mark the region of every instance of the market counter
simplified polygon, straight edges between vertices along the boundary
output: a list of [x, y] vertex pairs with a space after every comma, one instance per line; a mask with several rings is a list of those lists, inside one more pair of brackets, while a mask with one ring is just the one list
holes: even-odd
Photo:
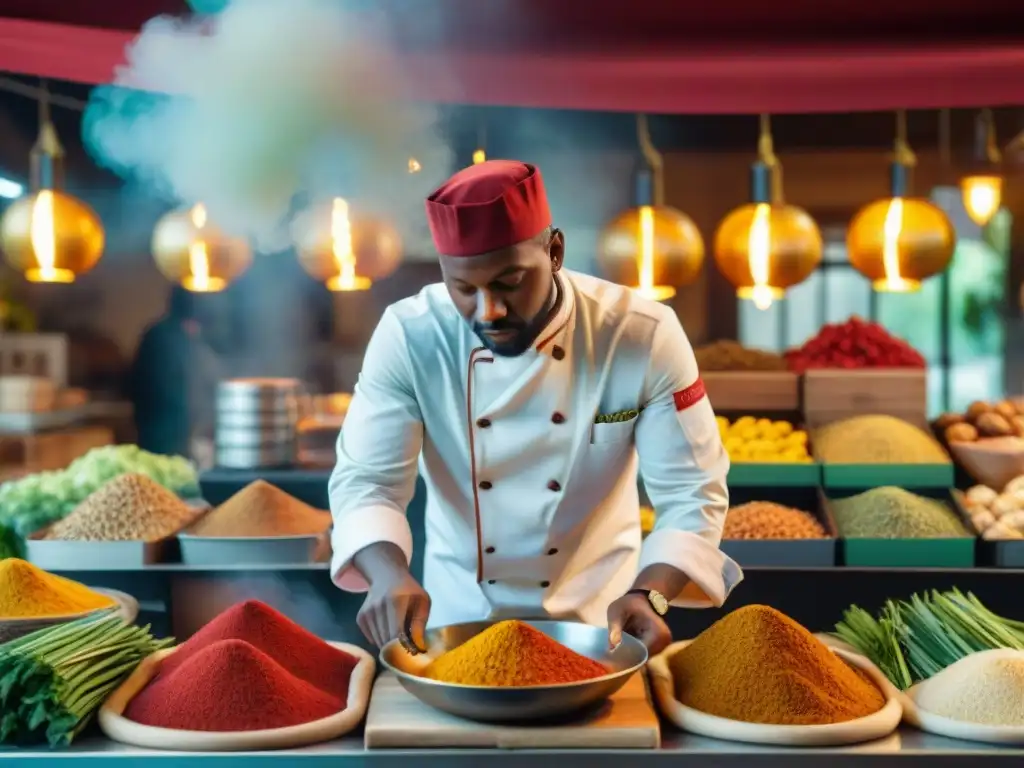
[[74, 760], [76, 765], [114, 762], [121, 767], [154, 765], [158, 768], [257, 768], [286, 765], [302, 768], [332, 768], [339, 765], [375, 768], [474, 768], [485, 761], [500, 768], [536, 768], [537, 761], [557, 761], [560, 768], [622, 768], [623, 764], [679, 768], [745, 768], [749, 766], [783, 768], [821, 765], [827, 761], [829, 768], [877, 768], [923, 766], [931, 768], [976, 767], [981, 759], [986, 766], [1019, 766], [1024, 758], [1024, 748], [1010, 748], [950, 740], [906, 729], [881, 742], [836, 749], [784, 749], [740, 744], [684, 735], [666, 727], [661, 748], [653, 751], [444, 750], [366, 751], [357, 736], [299, 750], [253, 753], [180, 753], [143, 750], [98, 739], [85, 740], [70, 749], [54, 752], [43, 750], [0, 751], [4, 768], [38, 767], [41, 761]]

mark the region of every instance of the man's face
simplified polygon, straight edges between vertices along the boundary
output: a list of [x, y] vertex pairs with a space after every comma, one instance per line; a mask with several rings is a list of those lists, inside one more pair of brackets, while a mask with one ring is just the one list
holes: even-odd
[[440, 262], [445, 283], [456, 307], [488, 349], [501, 356], [518, 356], [530, 348], [546, 322], [553, 285], [552, 274], [561, 268], [564, 252], [564, 238], [559, 230], [549, 230], [537, 238], [500, 250], [474, 257], [440, 256]]

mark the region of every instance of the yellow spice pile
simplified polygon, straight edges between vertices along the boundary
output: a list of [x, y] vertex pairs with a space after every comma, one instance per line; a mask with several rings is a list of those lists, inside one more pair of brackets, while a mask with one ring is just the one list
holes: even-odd
[[45, 539], [89, 541], [140, 541], [153, 542], [174, 535], [194, 519], [196, 512], [173, 493], [144, 475], [136, 474], [124, 474], [106, 483], [90, 495], [65, 518], [51, 526], [45, 535]]
[[244, 537], [315, 536], [324, 532], [332, 523], [330, 513], [307, 505], [276, 487], [262, 480], [257, 480], [236, 493], [221, 505], [201, 518], [190, 528], [189, 533], [197, 536], [230, 538]]
[[849, 464], [924, 464], [949, 463], [949, 457], [937, 442], [923, 430], [901, 419], [883, 415], [865, 415], [834, 422], [815, 431], [813, 443], [815, 456], [824, 463]]
[[113, 607], [116, 603], [111, 597], [96, 592], [74, 581], [44, 571], [29, 563], [17, 558], [8, 558], [0, 561], [0, 619], [17, 619], [75, 615]]

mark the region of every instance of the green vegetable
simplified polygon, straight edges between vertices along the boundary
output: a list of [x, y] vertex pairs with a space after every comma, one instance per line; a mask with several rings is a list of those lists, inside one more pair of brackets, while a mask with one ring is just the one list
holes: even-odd
[[52, 747], [69, 744], [82, 730], [102, 703], [131, 673], [146, 656], [173, 643], [173, 639], [155, 640], [147, 627], [141, 628], [124, 624], [119, 616], [106, 614], [47, 628], [0, 646], [0, 744], [25, 745], [46, 742]]
[[1024, 623], [1004, 618], [992, 613], [971, 593], [964, 594], [955, 589], [944, 593], [936, 591], [911, 597], [910, 601], [888, 601], [877, 618], [857, 606], [853, 606], [844, 613], [843, 620], [836, 625], [835, 635], [872, 661], [894, 685], [904, 690], [915, 683], [928, 678], [972, 653], [999, 648], [1024, 650]]
[[77, 459], [63, 470], [38, 473], [0, 485], [0, 524], [12, 527], [18, 535], [24, 537], [65, 517], [89, 495], [110, 480], [123, 474], [134, 473], [142, 474], [185, 498], [199, 497], [198, 478], [194, 466], [186, 459], [179, 456], [163, 456], [149, 453], [132, 444], [96, 448]]

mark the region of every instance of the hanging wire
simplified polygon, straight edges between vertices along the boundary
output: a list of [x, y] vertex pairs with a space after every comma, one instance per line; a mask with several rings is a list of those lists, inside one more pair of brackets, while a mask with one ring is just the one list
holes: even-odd
[[998, 144], [996, 128], [993, 112], [990, 108], [985, 108], [980, 111], [979, 119], [984, 132], [983, 139], [982, 154], [985, 161], [991, 165], [995, 166], [1001, 163], [1002, 157], [1001, 151]]
[[899, 164], [908, 167], [915, 167], [918, 159], [908, 143], [907, 119], [907, 114], [905, 110], [898, 110], [896, 113], [896, 138], [894, 144], [894, 161]]
[[664, 206], [663, 156], [656, 148], [651, 140], [648, 121], [646, 114], [637, 114], [637, 122], [638, 142], [642, 154], [651, 170], [652, 176], [652, 201], [655, 206]]
[[770, 172], [770, 197], [772, 205], [779, 205], [783, 203], [783, 172], [781, 163], [774, 151], [774, 145], [771, 127], [771, 118], [769, 114], [763, 113], [759, 119], [760, 131], [758, 143], [758, 161], [768, 168]]

